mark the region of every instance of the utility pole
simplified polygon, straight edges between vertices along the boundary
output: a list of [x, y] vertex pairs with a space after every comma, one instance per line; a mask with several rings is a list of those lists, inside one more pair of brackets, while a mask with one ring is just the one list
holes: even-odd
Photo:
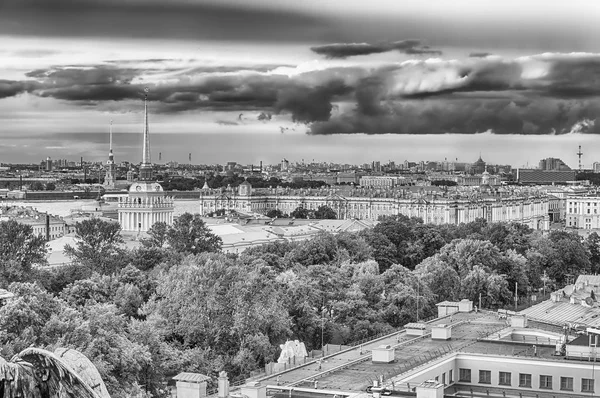
[[322, 302], [321, 321], [321, 342], [322, 356], [324, 356], [324, 297]]
[[419, 282], [417, 279], [417, 289], [416, 306], [416, 321], [419, 322]]
[[517, 312], [518, 300], [518, 282], [515, 282], [515, 312]]

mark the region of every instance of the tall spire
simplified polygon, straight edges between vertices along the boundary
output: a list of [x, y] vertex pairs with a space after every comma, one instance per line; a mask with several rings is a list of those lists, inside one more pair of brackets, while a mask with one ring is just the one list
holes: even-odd
[[143, 143], [143, 147], [142, 162], [140, 167], [139, 180], [142, 181], [152, 181], [152, 167], [150, 155], [150, 147], [149, 132], [148, 117], [147, 98], [149, 89], [145, 87], [144, 108], [144, 122]]
[[145, 88], [144, 109], [144, 127], [143, 148], [142, 165], [150, 165], [151, 161], [150, 154], [149, 129], [148, 122], [148, 115], [147, 104], [148, 88]]
[[109, 154], [108, 159], [106, 163], [106, 172], [105, 176], [104, 185], [108, 188], [115, 188], [116, 180], [116, 167], [114, 161], [112, 146], [112, 121], [111, 119], [109, 130], [110, 143]]
[[109, 155], [109, 164], [113, 162], [114, 161], [113, 150], [112, 130], [112, 125], [113, 121], [111, 119], [110, 123], [109, 134], [110, 138]]

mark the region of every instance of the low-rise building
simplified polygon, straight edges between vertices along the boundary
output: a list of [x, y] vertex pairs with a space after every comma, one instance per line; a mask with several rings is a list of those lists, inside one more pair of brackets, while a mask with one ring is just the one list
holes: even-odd
[[66, 234], [66, 222], [60, 217], [40, 212], [31, 207], [5, 206], [0, 208], [0, 221], [4, 221], [13, 220], [19, 223], [31, 226], [34, 235], [44, 237], [50, 240], [58, 238]]

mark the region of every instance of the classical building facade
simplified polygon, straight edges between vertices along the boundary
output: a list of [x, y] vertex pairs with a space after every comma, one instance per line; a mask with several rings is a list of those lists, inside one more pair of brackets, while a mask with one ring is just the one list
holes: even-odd
[[360, 219], [377, 221], [381, 216], [402, 215], [422, 218], [425, 223], [440, 224], [456, 224], [472, 222], [479, 218], [483, 218], [490, 222], [518, 222], [529, 226], [534, 229], [544, 230], [549, 228], [549, 207], [550, 197], [542, 195], [504, 196], [474, 193], [469, 195], [454, 195], [430, 193], [423, 189], [416, 194], [406, 190], [378, 190], [359, 188], [348, 190], [320, 189], [312, 190], [303, 189], [295, 190], [280, 188], [254, 191], [249, 183], [245, 182], [236, 189], [217, 190], [203, 189], [200, 194], [200, 214], [206, 215], [218, 210], [248, 212], [265, 214], [269, 211], [277, 209], [288, 215], [298, 207], [316, 211], [322, 205], [330, 206], [336, 213], [338, 219]]
[[140, 167], [139, 180], [131, 185], [127, 197], [123, 197], [119, 198], [118, 209], [118, 219], [123, 231], [144, 232], [148, 231], [156, 222], [164, 222], [171, 226], [173, 222], [174, 206], [173, 198], [165, 196], [165, 193], [161, 185], [156, 182], [152, 181], [153, 168], [150, 156], [150, 146], [148, 122], [147, 95], [146, 96], [144, 106], [144, 130], [142, 162]]
[[566, 199], [566, 227], [570, 227], [580, 229], [600, 229], [600, 196], [595, 195], [593, 196], [568, 196]]

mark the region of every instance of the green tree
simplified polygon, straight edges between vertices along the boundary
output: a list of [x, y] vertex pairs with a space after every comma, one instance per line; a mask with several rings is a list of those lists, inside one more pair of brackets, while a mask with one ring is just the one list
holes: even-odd
[[37, 181], [35, 181], [30, 185], [30, 189], [33, 191], [40, 191], [44, 190], [44, 186], [41, 182]]
[[153, 224], [151, 228], [146, 233], [150, 236], [141, 240], [141, 243], [146, 247], [151, 247], [162, 248], [167, 241], [169, 227], [166, 223], [161, 221]]
[[50, 182], [48, 182], [45, 187], [46, 190], [49, 191], [54, 191], [56, 189], [56, 185], [54, 183]]
[[415, 268], [415, 273], [426, 283], [438, 302], [447, 300], [451, 301], [455, 301], [459, 300], [461, 280], [456, 270], [437, 255], [435, 255], [426, 259]]
[[167, 241], [170, 247], [176, 251], [184, 253], [197, 254], [205, 252], [215, 252], [220, 251], [222, 243], [221, 238], [211, 232], [199, 214], [193, 215], [189, 213], [184, 213], [176, 219], [172, 227], [170, 227], [167, 233]]
[[283, 212], [279, 209], [270, 209], [266, 214], [267, 217], [274, 218], [284, 218], [285, 216]]
[[120, 234], [121, 228], [117, 222], [111, 222], [102, 220], [98, 218], [93, 218], [76, 223], [76, 234], [77, 242], [75, 246], [65, 245], [65, 253], [75, 261], [82, 265], [87, 267], [92, 270], [103, 273], [110, 273], [124, 266], [123, 262], [126, 258], [124, 250], [118, 246], [124, 242]]
[[45, 240], [42, 236], [34, 236], [32, 227], [28, 225], [19, 223], [13, 220], [7, 221], [0, 221], [0, 281], [5, 285], [14, 281], [22, 281], [29, 277], [33, 266], [37, 264], [46, 264], [46, 255]]
[[361, 231], [360, 236], [364, 238], [367, 243], [373, 250], [373, 257], [379, 265], [380, 271], [383, 272], [390, 268], [396, 261], [397, 249], [395, 244], [391, 242], [389, 238], [383, 233], [368, 229]]
[[293, 210], [290, 214], [291, 217], [301, 219], [305, 219], [309, 218], [310, 214], [309, 210], [306, 209], [302, 207], [297, 207], [297, 208]]
[[16, 282], [8, 286], [8, 290], [16, 296], [7, 302], [4, 306], [0, 307], [0, 343], [2, 347], [2, 356], [9, 357], [32, 345], [44, 345], [48, 344], [47, 336], [43, 331], [45, 325], [53, 315], [59, 313], [61, 306], [61, 302], [40, 286], [32, 283], [20, 283]]
[[314, 215], [316, 219], [337, 219], [337, 215], [335, 211], [330, 207], [326, 205], [321, 205], [314, 213]]
[[585, 240], [585, 246], [589, 254], [590, 266], [590, 270], [592, 274], [597, 274], [600, 269], [600, 236], [595, 232], [591, 232]]

